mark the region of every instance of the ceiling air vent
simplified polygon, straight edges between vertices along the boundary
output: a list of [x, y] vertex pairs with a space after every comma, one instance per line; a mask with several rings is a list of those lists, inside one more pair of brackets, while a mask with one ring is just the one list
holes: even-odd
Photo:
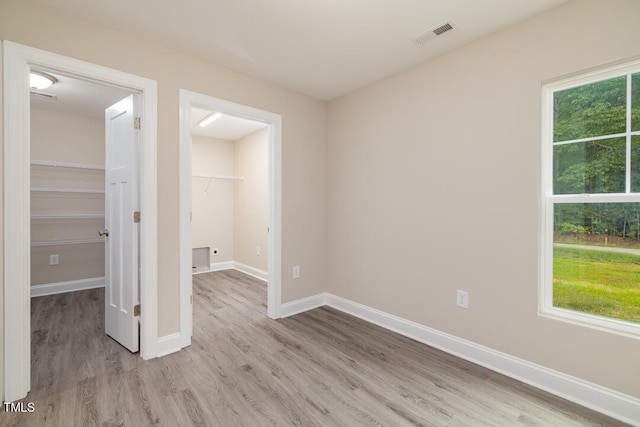
[[30, 93], [33, 96], [44, 99], [52, 101], [57, 101], [57, 96], [55, 95], [50, 94], [42, 92], [31, 90]]
[[434, 38], [442, 35], [454, 29], [455, 27], [452, 21], [448, 21], [422, 33], [415, 38], [414, 41], [416, 44], [421, 45]]

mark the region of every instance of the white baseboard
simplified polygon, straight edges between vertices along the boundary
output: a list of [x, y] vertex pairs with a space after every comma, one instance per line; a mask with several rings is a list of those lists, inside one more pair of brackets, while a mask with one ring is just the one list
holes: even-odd
[[258, 279], [266, 282], [268, 279], [268, 272], [252, 267], [248, 265], [233, 261], [233, 268], [248, 275]]
[[298, 300], [287, 303], [281, 305], [280, 313], [282, 318], [288, 317], [297, 314], [317, 308], [322, 306], [327, 305], [326, 293], [322, 293], [320, 294], [308, 297]]
[[201, 271], [195, 271], [191, 274], [197, 274], [234, 269], [253, 277], [263, 281], [268, 281], [268, 272], [234, 261], [225, 261], [227, 262], [211, 263], [210, 265], [210, 269]]
[[205, 272], [210, 272], [226, 270], [235, 268], [234, 267], [234, 262], [232, 261], [228, 261], [224, 262], [212, 263], [210, 265], [210, 270], [206, 271], [202, 271]]
[[324, 305], [329, 306], [410, 338], [490, 369], [586, 407], [633, 425], [640, 426], [640, 399], [583, 380], [527, 361], [416, 323], [328, 293], [324, 293], [288, 303], [282, 305], [282, 318]]
[[91, 278], [62, 282], [37, 285], [33, 285], [30, 287], [31, 297], [36, 297], [56, 294], [76, 291], [96, 288], [105, 287], [105, 277], [98, 277], [96, 278]]
[[182, 339], [180, 333], [176, 333], [168, 335], [161, 337], [159, 337], [157, 343], [157, 357], [161, 357], [172, 353], [180, 351], [182, 348]]

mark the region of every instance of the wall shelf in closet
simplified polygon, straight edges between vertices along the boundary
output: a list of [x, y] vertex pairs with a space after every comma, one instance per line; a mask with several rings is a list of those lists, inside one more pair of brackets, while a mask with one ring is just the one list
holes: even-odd
[[74, 188], [60, 188], [56, 187], [50, 188], [36, 187], [32, 187], [31, 190], [33, 192], [43, 192], [66, 193], [72, 193], [95, 194], [105, 194], [105, 190], [90, 189]]
[[41, 214], [32, 214], [31, 217], [33, 219], [101, 219], [106, 217], [103, 213], [43, 213]]
[[242, 176], [225, 175], [215, 174], [209, 175], [197, 174], [193, 174], [192, 176], [197, 178], [212, 179], [217, 179], [238, 180], [243, 180], [246, 179]]
[[80, 169], [101, 170], [105, 170], [105, 167], [102, 165], [92, 164], [78, 163], [64, 162], [50, 161], [36, 160], [32, 160], [30, 165], [39, 166], [45, 166], [67, 168]]
[[[104, 228], [105, 214], [103, 210], [105, 193], [104, 184], [104, 166], [95, 164], [63, 162], [43, 160], [31, 160], [31, 166], [33, 187], [31, 188], [32, 198], [32, 235], [31, 248], [68, 245], [68, 249], [59, 248], [54, 251], [74, 250], [72, 245], [103, 244], [105, 239], [97, 236], [97, 230]], [[92, 235], [94, 227], [96, 231], [96, 235]]]
[[80, 239], [70, 239], [48, 240], [32, 241], [31, 244], [32, 247], [47, 246], [70, 245], [80, 244], [95, 243], [103, 243], [105, 239], [101, 238], [82, 238]]
[[244, 181], [245, 178], [242, 176], [225, 175], [215, 174], [209, 175], [197, 174], [193, 174], [192, 177], [197, 178], [209, 179], [209, 181], [205, 190], [204, 189], [204, 193], [207, 193], [213, 179], [233, 180], [237, 180]]

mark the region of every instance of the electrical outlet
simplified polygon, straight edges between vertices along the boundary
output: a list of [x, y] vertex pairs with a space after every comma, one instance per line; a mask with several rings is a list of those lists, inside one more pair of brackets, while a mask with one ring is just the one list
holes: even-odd
[[256, 248], [256, 255], [259, 256], [261, 255], [261, 249], [258, 245]]
[[59, 263], [59, 256], [58, 254], [54, 254], [49, 256], [49, 265], [58, 265]]
[[468, 300], [469, 296], [467, 291], [457, 290], [456, 305], [463, 308], [468, 308]]
[[217, 256], [219, 254], [219, 250], [218, 248], [215, 248], [211, 249], [211, 255], [213, 256]]
[[300, 277], [300, 266], [294, 266], [292, 270], [292, 275], [294, 279], [296, 279]]

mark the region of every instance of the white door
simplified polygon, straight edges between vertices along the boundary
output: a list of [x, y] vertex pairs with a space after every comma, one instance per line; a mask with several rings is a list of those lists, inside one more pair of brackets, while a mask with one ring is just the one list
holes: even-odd
[[139, 330], [138, 317], [134, 313], [134, 308], [139, 302], [138, 269], [138, 225], [134, 220], [138, 197], [136, 168], [138, 139], [138, 132], [135, 128], [135, 95], [130, 95], [107, 109], [105, 113], [106, 117], [106, 143], [105, 176], [106, 180], [105, 211], [105, 229], [101, 233], [105, 239], [105, 332], [132, 352], [137, 352], [139, 348]]

